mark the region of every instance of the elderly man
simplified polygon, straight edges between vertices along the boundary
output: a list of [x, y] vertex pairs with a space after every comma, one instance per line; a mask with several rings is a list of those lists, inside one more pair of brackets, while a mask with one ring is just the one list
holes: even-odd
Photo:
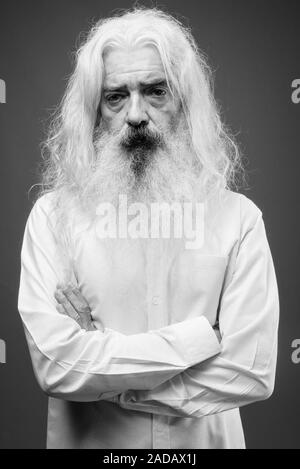
[[[276, 277], [261, 210], [247, 197], [234, 191], [234, 183], [241, 166], [238, 148], [223, 125], [213, 96], [210, 70], [189, 31], [176, 19], [156, 9], [135, 9], [97, 23], [78, 51], [75, 69], [45, 145], [45, 166], [42, 176], [42, 191], [29, 216], [24, 234], [18, 307], [22, 318], [37, 380], [49, 398], [47, 448], [245, 448], [239, 407], [268, 398], [273, 392], [276, 365], [279, 306]], [[150, 210], [126, 231], [114, 230], [125, 213], [133, 216], [137, 207], [149, 209], [154, 203], [198, 207], [202, 223], [196, 225], [201, 243], [191, 249], [185, 244], [190, 234], [186, 226], [182, 235], [150, 236], [146, 228], [155, 224]], [[109, 207], [118, 208], [119, 220], [113, 220]], [[171, 212], [162, 211], [161, 219]], [[119, 199], [126, 196], [126, 205]]]

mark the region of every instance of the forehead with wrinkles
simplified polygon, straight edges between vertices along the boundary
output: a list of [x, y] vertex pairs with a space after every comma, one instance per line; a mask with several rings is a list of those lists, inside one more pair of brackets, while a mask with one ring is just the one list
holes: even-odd
[[164, 81], [166, 78], [163, 65], [159, 54], [156, 48], [152, 46], [138, 46], [140, 47], [127, 49], [119, 48], [110, 49], [105, 53], [104, 58], [105, 77], [103, 85], [104, 89], [110, 89], [135, 86], [137, 83], [147, 85], [153, 82]]

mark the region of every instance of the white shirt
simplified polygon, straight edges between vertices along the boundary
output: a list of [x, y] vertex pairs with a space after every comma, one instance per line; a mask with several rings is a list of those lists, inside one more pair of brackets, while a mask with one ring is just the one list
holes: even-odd
[[[138, 240], [118, 241], [98, 239], [93, 225], [86, 229], [75, 220], [68, 236], [73, 264], [71, 275], [90, 305], [94, 322], [98, 330], [86, 332], [72, 319], [57, 312], [54, 294], [57, 283], [62, 281], [66, 271], [64, 258], [58, 254], [53, 234], [46, 220], [51, 208], [52, 194], [45, 195], [36, 202], [26, 224], [21, 257], [21, 272], [18, 307], [24, 325], [35, 373], [40, 386], [49, 396], [47, 448], [165, 448], [245, 448], [245, 442], [238, 407], [268, 398], [273, 391], [277, 356], [277, 339], [279, 304], [277, 282], [261, 210], [246, 196], [227, 190], [220, 209], [214, 199], [206, 202], [204, 242], [202, 249], [186, 250], [181, 239], [172, 241], [148, 239], [145, 250]], [[218, 341], [212, 327], [215, 323], [218, 309], [222, 342]]]

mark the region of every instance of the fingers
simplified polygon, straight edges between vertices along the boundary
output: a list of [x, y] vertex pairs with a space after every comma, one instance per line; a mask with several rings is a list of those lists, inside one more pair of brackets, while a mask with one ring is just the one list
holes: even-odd
[[[72, 318], [84, 329], [88, 331], [92, 331], [97, 330], [93, 322], [91, 313], [91, 309], [88, 303], [78, 288], [71, 284], [69, 284], [66, 286], [57, 285], [57, 289], [55, 293], [55, 297], [59, 304], [63, 306], [65, 313]], [[62, 311], [61, 307], [59, 311]]]
[[87, 301], [83, 295], [78, 287], [74, 286], [73, 288], [72, 286], [72, 290], [74, 294], [82, 304], [83, 306], [84, 307], [89, 309], [90, 312], [90, 307]]
[[58, 303], [57, 302], [56, 309], [57, 311], [62, 314], [67, 315], [67, 314], [63, 305]]
[[54, 294], [54, 295], [58, 303], [56, 309], [63, 314], [66, 314], [73, 319], [81, 326], [82, 326], [82, 322], [80, 316], [74, 308], [72, 304], [68, 301], [67, 297], [59, 290], [55, 290], [57, 291]]
[[94, 325], [92, 321], [91, 310], [87, 302], [78, 289], [72, 285], [68, 285], [62, 292], [66, 297], [77, 312], [80, 315], [82, 327], [87, 330], [93, 330], [95, 329]]
[[81, 293], [79, 289], [69, 284], [65, 289], [62, 289], [62, 292], [67, 298], [70, 301], [72, 305], [79, 314], [85, 314], [87, 315], [91, 313], [91, 310], [86, 300]]

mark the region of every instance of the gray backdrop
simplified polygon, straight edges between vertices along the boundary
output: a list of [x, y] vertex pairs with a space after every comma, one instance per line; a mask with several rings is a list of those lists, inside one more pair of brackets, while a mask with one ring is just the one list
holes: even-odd
[[[280, 340], [276, 390], [272, 399], [241, 409], [248, 448], [300, 448], [298, 424], [300, 385], [300, 365], [291, 363], [292, 341], [300, 337], [299, 296], [299, 193], [299, 127], [300, 105], [292, 102], [292, 82], [300, 77], [299, 1], [269, 0], [165, 0], [161, 5], [188, 18], [200, 46], [209, 56], [211, 65], [216, 72], [216, 97], [222, 105], [224, 119], [238, 134], [238, 139], [248, 160], [249, 188], [245, 193], [262, 209], [278, 278], [281, 306]], [[93, 21], [117, 8], [132, 6], [131, 1], [71, 0], [8, 1], [0, 2], [0, 79], [5, 80], [7, 88], [6, 104], [0, 104], [1, 206], [0, 309], [0, 339], [5, 340], [7, 349], [7, 364], [0, 364], [0, 448], [45, 448], [47, 400], [35, 381], [23, 330], [17, 310], [17, 298], [19, 279], [19, 256], [25, 222], [32, 203], [26, 192], [36, 181], [36, 165], [40, 158], [39, 143], [44, 136], [45, 119], [62, 96], [71, 67], [71, 59], [79, 32], [88, 30]]]

